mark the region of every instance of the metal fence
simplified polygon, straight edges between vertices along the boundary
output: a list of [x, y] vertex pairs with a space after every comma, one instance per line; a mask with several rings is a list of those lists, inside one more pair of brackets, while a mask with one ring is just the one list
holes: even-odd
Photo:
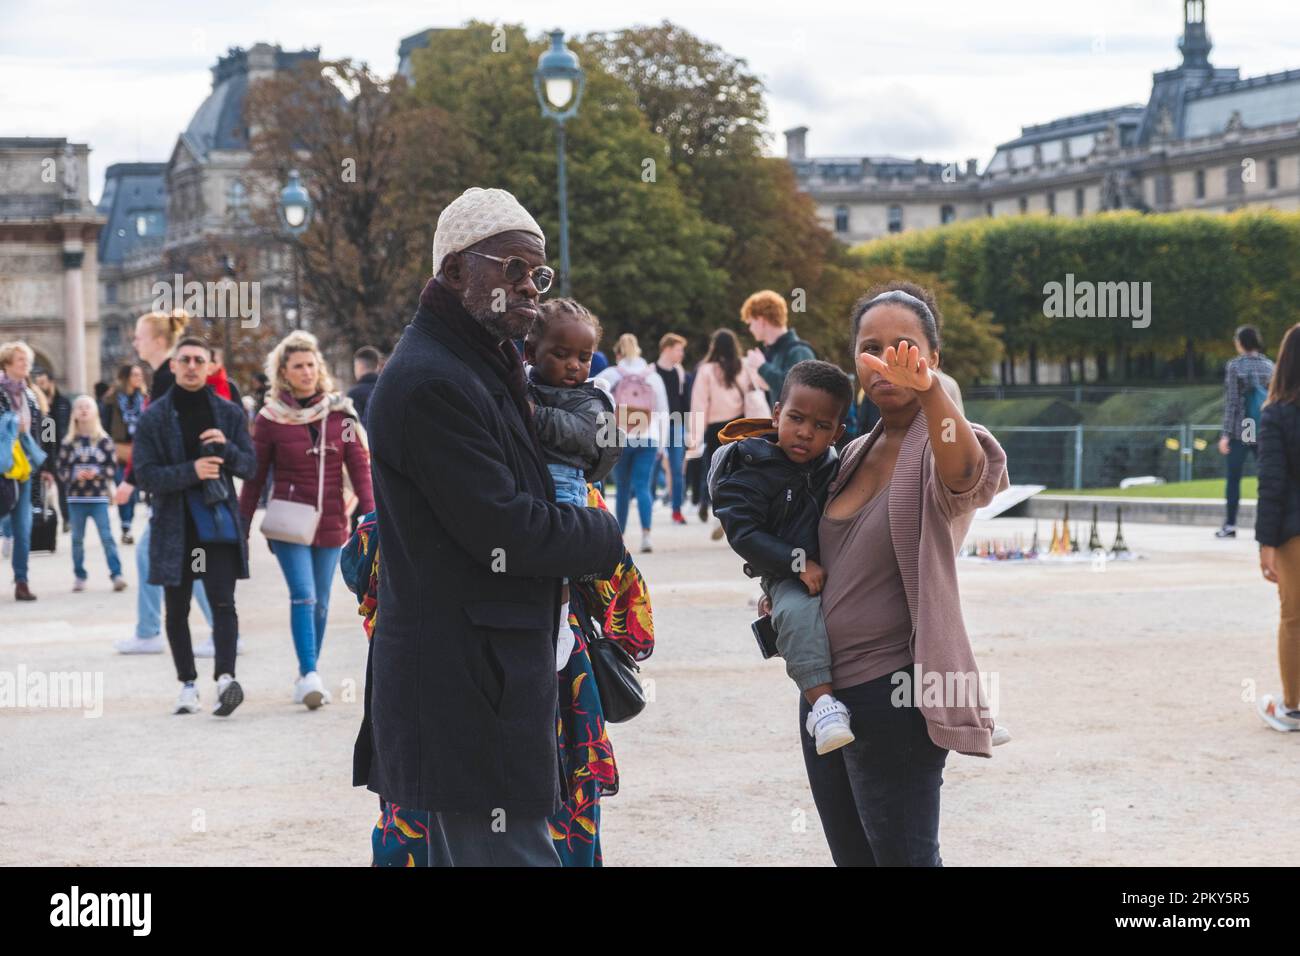
[[[1219, 426], [1182, 424], [1165, 426], [1013, 426], [989, 428], [1007, 452], [1011, 479], [1018, 484], [1043, 484], [1051, 488], [1079, 488], [1116, 487], [1123, 478], [1152, 475], [1170, 482], [1223, 477], [1225, 468], [1224, 458], [1217, 449]], [[1246, 461], [1246, 475], [1256, 474], [1253, 455]]]

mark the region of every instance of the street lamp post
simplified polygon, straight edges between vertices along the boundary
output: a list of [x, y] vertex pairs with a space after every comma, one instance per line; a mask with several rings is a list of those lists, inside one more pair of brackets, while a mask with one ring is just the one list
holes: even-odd
[[539, 57], [534, 77], [534, 86], [543, 115], [554, 120], [556, 125], [559, 217], [560, 225], [560, 287], [562, 296], [570, 296], [570, 270], [568, 236], [567, 186], [565, 159], [565, 122], [576, 114], [585, 84], [585, 75], [575, 54], [564, 45], [564, 33], [556, 28], [548, 33], [552, 46]]
[[314, 206], [306, 189], [300, 184], [298, 170], [290, 170], [288, 181], [281, 191], [278, 209], [281, 223], [293, 242], [294, 288], [294, 309], [293, 328], [300, 328], [302, 315], [299, 281], [300, 236], [309, 228]]

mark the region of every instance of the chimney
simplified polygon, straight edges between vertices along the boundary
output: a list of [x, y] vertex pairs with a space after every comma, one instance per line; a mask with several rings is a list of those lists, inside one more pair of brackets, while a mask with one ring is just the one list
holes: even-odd
[[803, 162], [806, 158], [805, 142], [808, 127], [800, 126], [785, 131], [784, 135], [786, 139], [787, 153], [787, 160], [791, 162]]
[[966, 175], [974, 178], [977, 174], [977, 159], [973, 158], [968, 158], [966, 162]]

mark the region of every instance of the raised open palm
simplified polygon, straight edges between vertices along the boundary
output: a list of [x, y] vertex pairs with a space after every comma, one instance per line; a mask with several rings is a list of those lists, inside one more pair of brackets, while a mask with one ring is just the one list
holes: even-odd
[[859, 353], [857, 360], [860, 372], [876, 372], [892, 385], [920, 391], [928, 391], [935, 378], [925, 358], [921, 356], [918, 348], [901, 339], [897, 346], [888, 346], [881, 358], [866, 352]]

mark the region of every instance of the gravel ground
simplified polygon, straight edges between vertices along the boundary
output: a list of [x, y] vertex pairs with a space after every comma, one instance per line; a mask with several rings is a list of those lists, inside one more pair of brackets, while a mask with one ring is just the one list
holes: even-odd
[[[1253, 540], [1216, 541], [1209, 529], [1131, 524], [1125, 538], [1145, 559], [1107, 566], [961, 562], [966, 619], [981, 668], [997, 677], [1000, 715], [1015, 737], [989, 760], [951, 755], [945, 779], [941, 842], [947, 865], [1196, 865], [1282, 862], [1300, 849], [1300, 835], [1277, 821], [1274, 795], [1300, 786], [1300, 739], [1268, 731], [1252, 712], [1254, 692], [1276, 691], [1276, 594], [1258, 575]], [[71, 594], [70, 540], [61, 536], [58, 554], [32, 557], [34, 604], [19, 605], [0, 594], [0, 673], [87, 671], [102, 678], [102, 717], [53, 707], [0, 710], [0, 864], [366, 865], [377, 798], [348, 785], [366, 651], [352, 596], [337, 582], [321, 670], [336, 701], [316, 713], [291, 704], [293, 661], [285, 587], [273, 558], [255, 534], [253, 578], [237, 590], [245, 650], [238, 667], [248, 700], [230, 720], [170, 714], [177, 688], [169, 656], [122, 657], [110, 645], [134, 630], [135, 580], [132, 549], [123, 549], [132, 591], [111, 593], [97, 541], [88, 541], [89, 592]], [[700, 523], [674, 528], [657, 509], [654, 553], [640, 558], [654, 601], [658, 650], [642, 669], [653, 703], [636, 721], [612, 729], [623, 789], [602, 805], [607, 865], [828, 865], [830, 860], [801, 767], [796, 726], [797, 693], [778, 662], [761, 660], [748, 632], [758, 585], [739, 574], [740, 561]], [[1028, 533], [1030, 519], [977, 522], [973, 536]], [[214, 700], [209, 661], [199, 662], [205, 712]], [[196, 610], [195, 634], [207, 636]]]

